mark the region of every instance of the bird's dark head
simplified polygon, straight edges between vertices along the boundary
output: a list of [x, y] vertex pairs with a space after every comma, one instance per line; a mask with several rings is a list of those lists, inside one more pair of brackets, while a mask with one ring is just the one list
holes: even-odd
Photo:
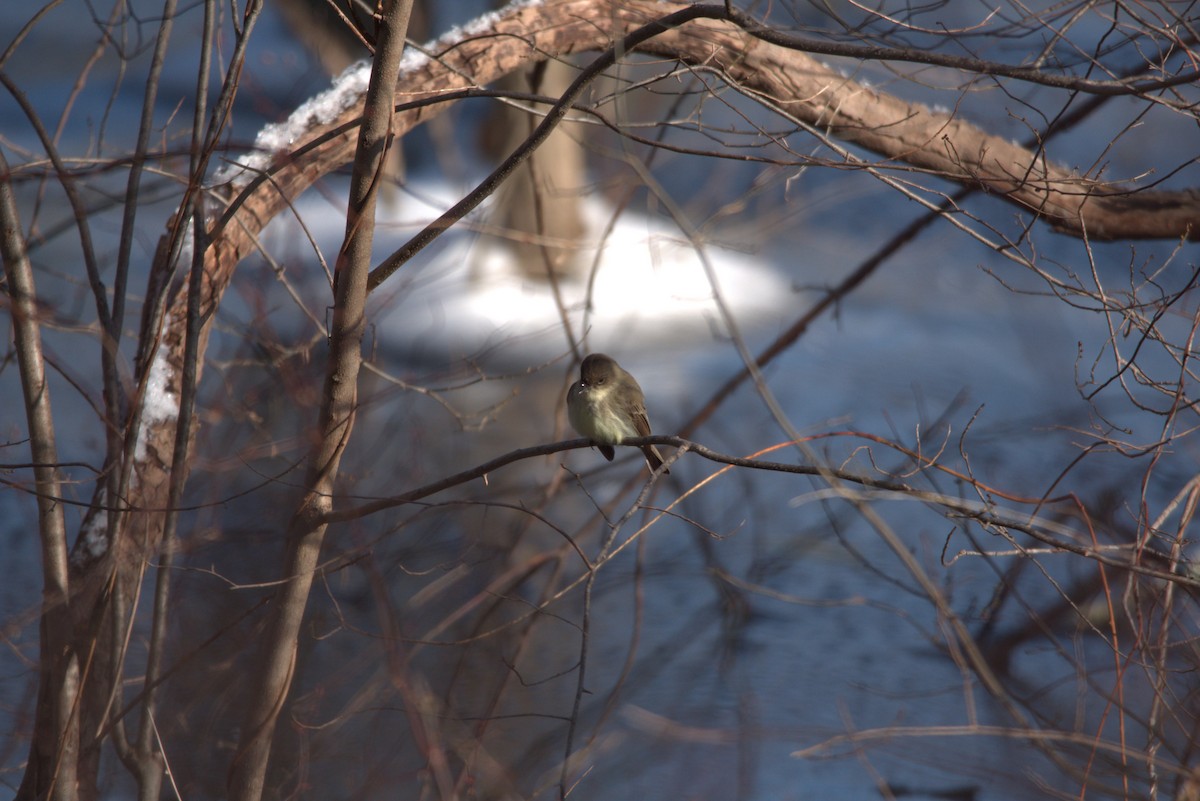
[[616, 361], [607, 355], [599, 353], [593, 353], [586, 357], [581, 364], [580, 379], [583, 385], [589, 387], [599, 387], [617, 378], [619, 368]]

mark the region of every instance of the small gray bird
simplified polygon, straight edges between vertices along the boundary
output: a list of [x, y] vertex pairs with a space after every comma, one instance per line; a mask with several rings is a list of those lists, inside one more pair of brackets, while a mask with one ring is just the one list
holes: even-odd
[[[569, 391], [567, 402], [570, 423], [579, 434], [592, 440], [606, 459], [610, 461], [614, 458], [614, 445], [620, 445], [626, 437], [649, 436], [651, 432], [644, 401], [644, 394], [637, 381], [612, 358], [603, 354], [595, 353], [586, 357], [581, 364], [579, 381], [573, 384]], [[641, 447], [652, 473], [663, 465], [661, 454], [653, 445], [645, 445]]]

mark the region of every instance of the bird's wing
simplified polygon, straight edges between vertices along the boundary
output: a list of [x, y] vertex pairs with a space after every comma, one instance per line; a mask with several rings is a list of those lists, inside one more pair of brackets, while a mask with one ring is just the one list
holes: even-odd
[[644, 408], [635, 408], [630, 410], [630, 417], [639, 436], [647, 436], [651, 435], [651, 431], [647, 415], [646, 414]]

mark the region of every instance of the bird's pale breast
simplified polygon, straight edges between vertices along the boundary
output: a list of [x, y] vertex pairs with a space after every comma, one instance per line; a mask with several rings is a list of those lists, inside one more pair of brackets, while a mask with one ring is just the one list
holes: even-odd
[[612, 387], [600, 388], [596, 387], [586, 388], [577, 382], [571, 389], [571, 398], [568, 404], [569, 419], [573, 428], [582, 435], [600, 444], [618, 444], [627, 437], [636, 437], [638, 434], [628, 419], [615, 413], [610, 404], [605, 402]]

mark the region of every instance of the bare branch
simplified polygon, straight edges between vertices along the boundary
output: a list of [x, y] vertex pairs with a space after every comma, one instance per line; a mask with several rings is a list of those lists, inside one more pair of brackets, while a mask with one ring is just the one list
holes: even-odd
[[76, 771], [80, 737], [79, 718], [80, 664], [71, 644], [72, 626], [65, 523], [62, 505], [55, 500], [61, 493], [53, 413], [42, 347], [35, 285], [6, 159], [0, 151], [0, 245], [11, 308], [37, 494], [39, 540], [41, 552], [43, 590], [40, 635], [39, 700], [30, 755], [17, 799], [48, 798], [61, 801], [77, 798]]
[[324, 520], [337, 479], [340, 461], [351, 435], [358, 398], [358, 376], [362, 360], [361, 345], [366, 330], [365, 307], [375, 224], [375, 206], [387, 150], [393, 139], [392, 116], [399, 67], [413, 0], [383, 2], [377, 33], [374, 64], [365, 99], [364, 126], [359, 137], [351, 183], [344, 240], [335, 269], [334, 319], [330, 331], [330, 349], [314, 447], [310, 453], [305, 493], [289, 525], [283, 571], [284, 584], [278, 588], [256, 678], [239, 746], [229, 777], [230, 797], [239, 801], [257, 801], [262, 796], [276, 720], [290, 689], [296, 657], [297, 640], [327, 526]]

